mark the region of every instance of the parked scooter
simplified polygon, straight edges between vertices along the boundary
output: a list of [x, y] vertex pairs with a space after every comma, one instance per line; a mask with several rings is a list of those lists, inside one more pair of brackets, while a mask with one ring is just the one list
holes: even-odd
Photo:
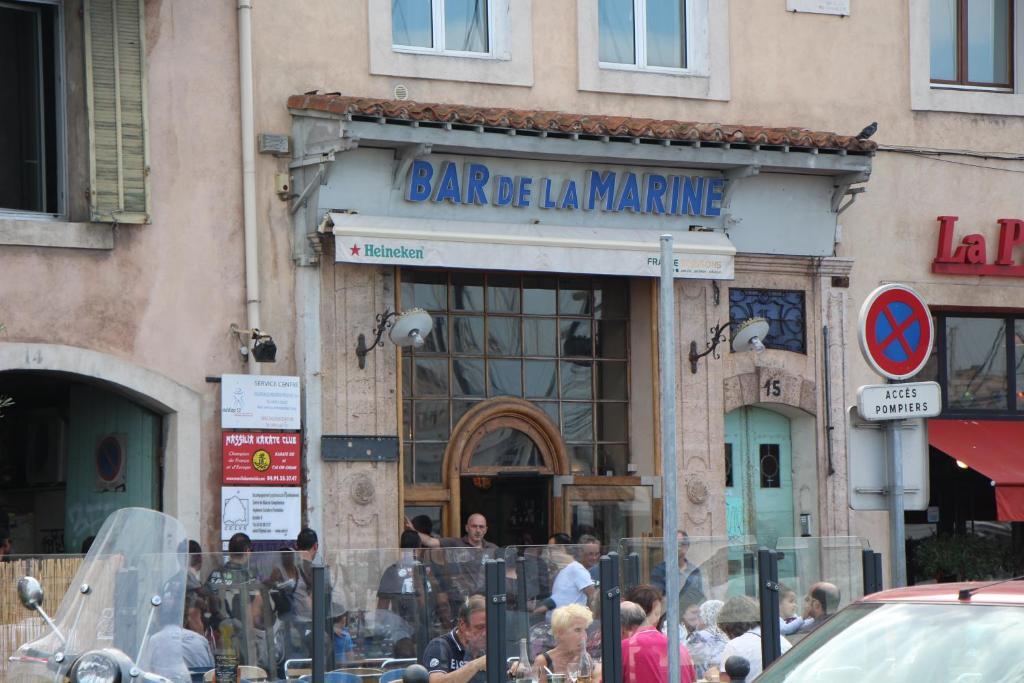
[[27, 576], [18, 581], [18, 593], [23, 606], [38, 613], [49, 626], [49, 634], [21, 646], [11, 659], [6, 680], [19, 682], [126, 683], [190, 683], [182, 645], [187, 566], [187, 536], [181, 524], [174, 518], [149, 509], [126, 508], [109, 515], [63, 598], [53, 619], [43, 610], [43, 590], [38, 580]]

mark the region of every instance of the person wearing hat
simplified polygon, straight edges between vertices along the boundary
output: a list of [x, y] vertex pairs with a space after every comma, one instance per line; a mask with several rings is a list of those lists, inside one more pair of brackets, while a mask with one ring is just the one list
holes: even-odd
[[[758, 602], [747, 596], [736, 596], [725, 602], [718, 616], [718, 627], [731, 639], [721, 652], [719, 665], [722, 672], [726, 671], [725, 662], [734, 656], [738, 656], [747, 660], [750, 666], [747, 680], [754, 680], [762, 671], [760, 612]], [[785, 654], [791, 647], [789, 641], [780, 635], [781, 654]], [[722, 680], [729, 680], [726, 675]]]

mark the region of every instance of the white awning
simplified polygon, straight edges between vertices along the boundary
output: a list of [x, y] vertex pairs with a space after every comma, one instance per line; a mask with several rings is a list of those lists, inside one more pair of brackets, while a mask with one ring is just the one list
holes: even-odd
[[[336, 262], [586, 274], [599, 274], [656, 277], [660, 275], [660, 231], [572, 227], [544, 224], [520, 224], [433, 220], [337, 213], [330, 213], [336, 237]], [[733, 279], [735, 248], [726, 236], [719, 232], [694, 232], [674, 232], [675, 277], [697, 279]]]

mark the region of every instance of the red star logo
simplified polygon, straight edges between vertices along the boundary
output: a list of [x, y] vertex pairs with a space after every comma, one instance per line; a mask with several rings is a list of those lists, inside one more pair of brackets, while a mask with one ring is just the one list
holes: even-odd
[[358, 245], [353, 245], [351, 248], [351, 255], [356, 255], [356, 256], [360, 255], [360, 249]]

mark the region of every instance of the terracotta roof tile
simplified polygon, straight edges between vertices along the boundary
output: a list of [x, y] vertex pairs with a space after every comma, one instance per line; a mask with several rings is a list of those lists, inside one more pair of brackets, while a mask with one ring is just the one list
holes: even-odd
[[540, 132], [576, 133], [583, 135], [642, 138], [679, 141], [769, 145], [868, 153], [874, 152], [877, 146], [875, 142], [829, 132], [813, 131], [801, 128], [775, 128], [745, 125], [732, 125], [601, 115], [575, 114], [551, 111], [477, 107], [462, 105], [364, 98], [334, 94], [308, 94], [289, 96], [288, 107], [293, 110], [312, 110], [331, 113], [341, 116], [369, 116], [408, 121], [445, 123]]

